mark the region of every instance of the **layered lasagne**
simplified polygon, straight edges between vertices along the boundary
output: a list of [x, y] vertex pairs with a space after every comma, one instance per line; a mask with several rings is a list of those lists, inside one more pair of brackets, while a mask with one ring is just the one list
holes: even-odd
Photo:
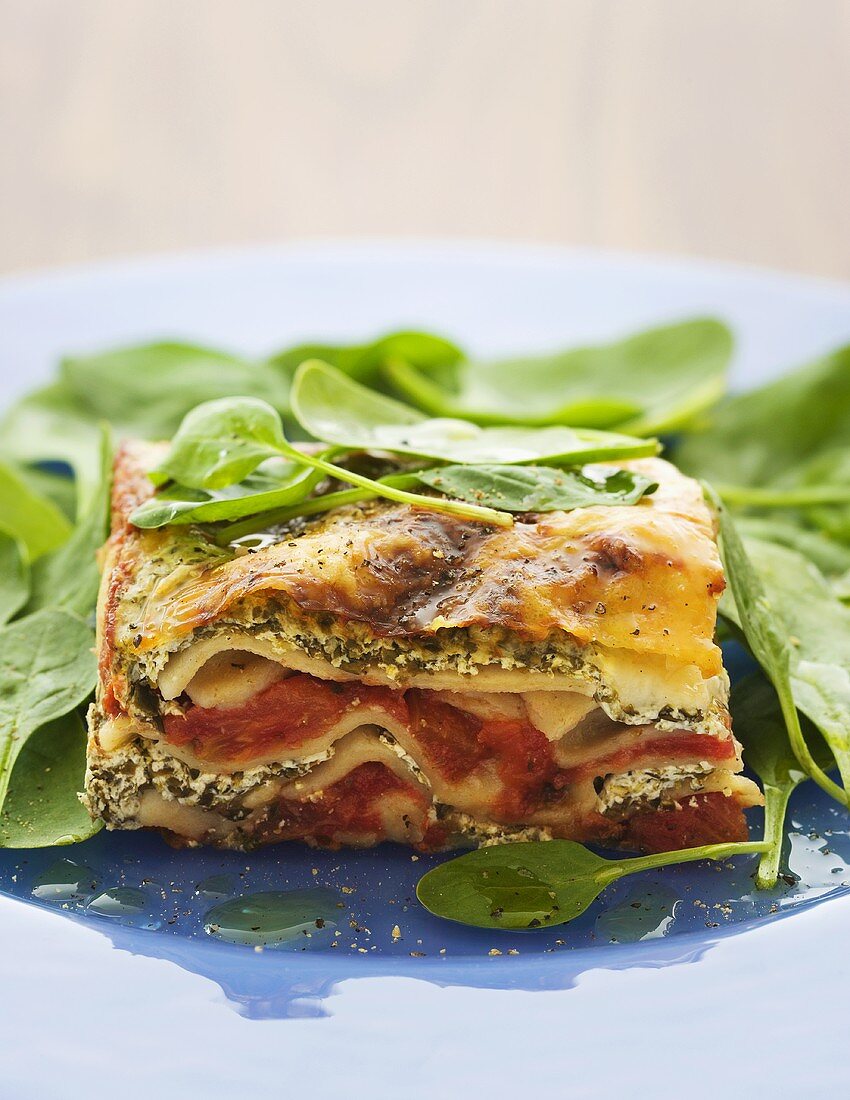
[[112, 828], [157, 827], [179, 841], [241, 848], [290, 838], [327, 846], [366, 846], [392, 839], [427, 851], [511, 839], [560, 837], [651, 851], [746, 837], [743, 809], [761, 800], [757, 788], [745, 778], [727, 707], [728, 682], [714, 637], [717, 602], [724, 585], [711, 519], [698, 485], [659, 458], [618, 464], [648, 474], [660, 487], [638, 504], [519, 516], [512, 528], [493, 528], [445, 514], [376, 500], [266, 533], [252, 545], [221, 548], [199, 527], [136, 530], [127, 517], [153, 490], [146, 473], [163, 453], [153, 445], [126, 445], [117, 458], [111, 536], [103, 555], [103, 579], [99, 602], [99, 691], [91, 716], [85, 801]]

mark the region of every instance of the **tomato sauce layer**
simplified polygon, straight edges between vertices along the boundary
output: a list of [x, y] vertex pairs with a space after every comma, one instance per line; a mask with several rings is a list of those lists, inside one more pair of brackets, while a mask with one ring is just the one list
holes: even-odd
[[522, 822], [530, 813], [560, 799], [565, 788], [599, 776], [627, 771], [649, 756], [670, 763], [734, 760], [734, 742], [684, 730], [650, 738], [637, 737], [634, 743], [575, 768], [563, 769], [557, 765], [549, 739], [527, 721], [480, 716], [446, 702], [438, 693], [420, 689], [400, 691], [354, 683], [326, 681], [299, 672], [277, 682], [238, 707], [209, 709], [191, 705], [184, 714], [164, 716], [166, 740], [177, 747], [188, 746], [203, 762], [250, 765], [252, 761], [273, 758], [280, 748], [291, 753], [327, 734], [346, 719], [350, 729], [361, 722], [386, 722], [391, 728], [405, 728], [415, 749], [413, 755], [426, 772], [439, 775], [447, 784], [459, 784], [475, 772], [498, 780], [501, 789], [493, 807], [493, 815], [506, 822]]
[[694, 795], [679, 802], [679, 808], [638, 814], [630, 818], [626, 824], [625, 846], [648, 852], [673, 851], [712, 843], [745, 841], [750, 838], [743, 810], [733, 797], [728, 797], [719, 791]]
[[332, 728], [350, 711], [367, 706], [379, 708], [389, 717], [406, 724], [407, 712], [402, 693], [382, 688], [320, 680], [305, 674], [296, 674], [273, 684], [238, 707], [209, 709], [193, 706], [183, 715], [166, 715], [164, 725], [167, 741], [176, 746], [191, 746], [198, 756], [212, 762], [246, 762], [266, 755], [278, 748], [295, 749]]
[[372, 844], [386, 838], [386, 827], [381, 811], [388, 795], [404, 795], [415, 814], [406, 815], [409, 827], [420, 835], [424, 832], [426, 812], [431, 801], [420, 788], [402, 779], [384, 765], [376, 762], [369, 762], [358, 766], [345, 776], [324, 790], [318, 798], [301, 801], [284, 799], [279, 802], [277, 811], [280, 816], [274, 828], [274, 839], [311, 839], [325, 846], [333, 846], [339, 843], [338, 836], [362, 836], [363, 842]]

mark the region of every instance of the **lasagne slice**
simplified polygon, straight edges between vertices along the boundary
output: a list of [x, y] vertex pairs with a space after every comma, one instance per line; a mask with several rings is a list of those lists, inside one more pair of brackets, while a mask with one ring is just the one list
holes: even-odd
[[714, 637], [717, 602], [724, 585], [711, 518], [697, 484], [660, 459], [619, 464], [648, 474], [660, 488], [638, 504], [521, 516], [511, 529], [496, 529], [438, 512], [376, 500], [266, 533], [251, 546], [218, 547], [200, 527], [136, 530], [127, 517], [153, 490], [146, 474], [162, 453], [154, 444], [131, 444], [117, 458], [111, 537], [105, 549], [98, 614], [99, 691], [91, 716], [85, 801], [112, 828], [157, 827], [179, 841], [242, 848], [290, 838], [327, 846], [369, 846], [390, 839], [430, 850], [509, 839], [560, 837], [653, 851], [746, 837], [743, 809], [762, 800], [757, 787], [745, 778], [727, 707], [728, 681]]

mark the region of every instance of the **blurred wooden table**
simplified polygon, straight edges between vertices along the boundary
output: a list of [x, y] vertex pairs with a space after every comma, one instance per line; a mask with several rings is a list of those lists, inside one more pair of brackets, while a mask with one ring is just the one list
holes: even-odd
[[458, 235], [512, 238], [699, 254], [850, 278], [850, 0], [382, 0], [0, 0], [0, 270], [9, 271], [118, 254], [334, 235]]

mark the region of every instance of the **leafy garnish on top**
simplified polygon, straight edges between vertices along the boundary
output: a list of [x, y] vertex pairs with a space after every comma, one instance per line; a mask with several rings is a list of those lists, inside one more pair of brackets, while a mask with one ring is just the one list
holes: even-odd
[[291, 398], [293, 411], [300, 424], [316, 438], [349, 449], [378, 450], [452, 463], [475, 464], [499, 463], [504, 464], [540, 463], [562, 465], [611, 459], [622, 459], [657, 454], [658, 443], [610, 432], [562, 427], [527, 428], [495, 427], [483, 428], [469, 421], [455, 418], [430, 418], [407, 405], [366, 388], [319, 360], [304, 362], [295, 374]]
[[[562, 469], [581, 462], [655, 454], [656, 442], [592, 430], [481, 428], [468, 422], [431, 420], [405, 405], [363, 387], [324, 362], [309, 361], [297, 368], [291, 406], [301, 425], [327, 446], [319, 454], [289, 442], [278, 411], [257, 398], [235, 397], [201, 404], [184, 418], [165, 457], [150, 475], [160, 492], [135, 510], [130, 520], [139, 527], [157, 527], [172, 523], [240, 521], [231, 538], [295, 516], [376, 497], [501, 526], [511, 526], [513, 512], [554, 510], [598, 505], [633, 504], [656, 489], [652, 480], [630, 470]], [[409, 466], [411, 458], [428, 464], [424, 469], [407, 469], [394, 476], [371, 478], [330, 459], [352, 449], [392, 454]], [[323, 476], [354, 487], [353, 493], [313, 495]], [[437, 491], [430, 496], [410, 491], [419, 484]], [[258, 527], [243, 521], [256, 516]]]

